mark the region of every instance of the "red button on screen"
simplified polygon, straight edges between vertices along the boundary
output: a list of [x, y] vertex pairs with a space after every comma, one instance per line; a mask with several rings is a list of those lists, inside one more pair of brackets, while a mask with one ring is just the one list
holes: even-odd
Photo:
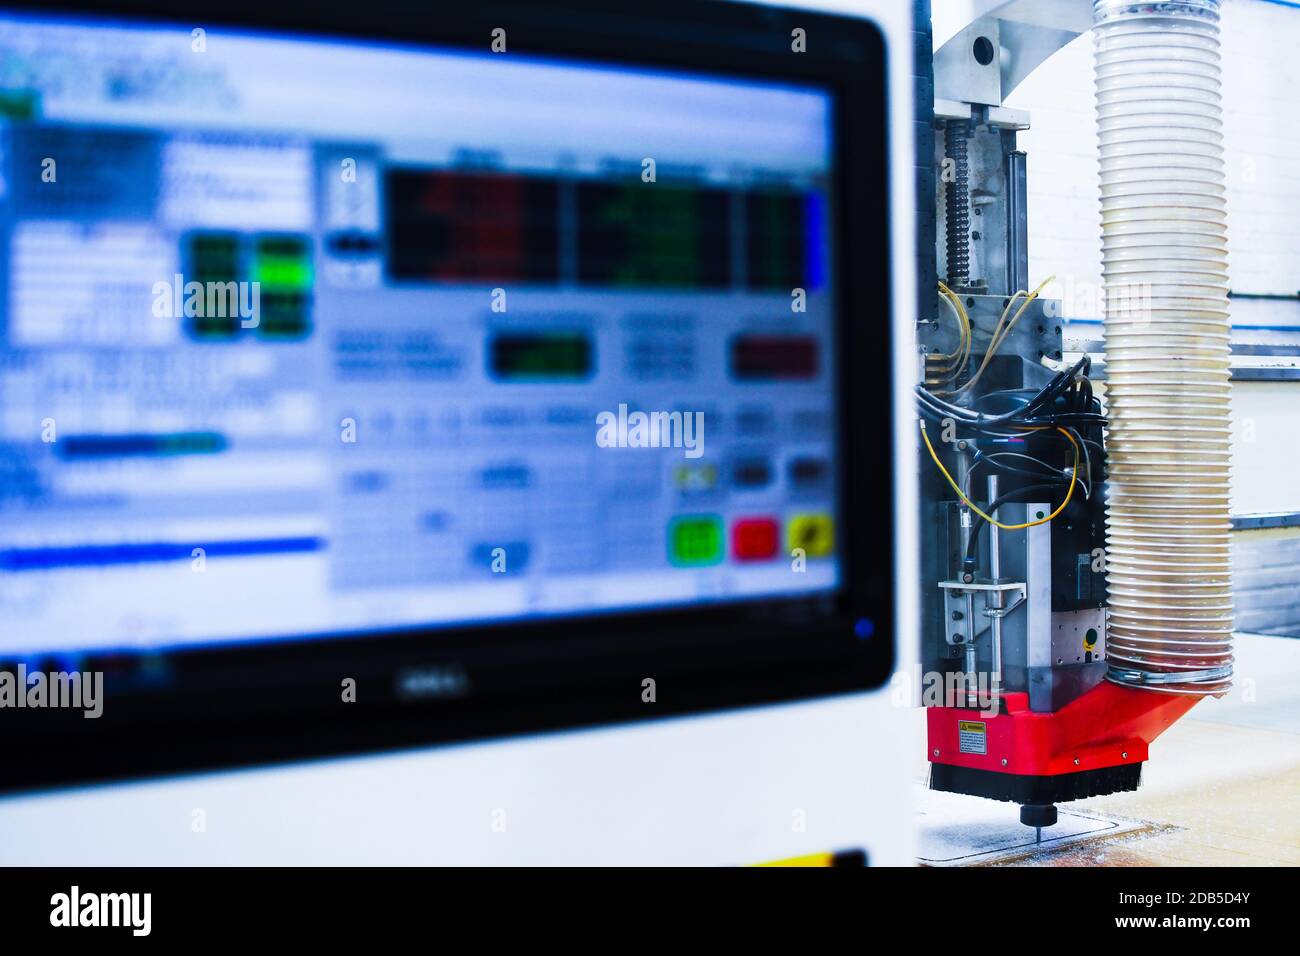
[[778, 544], [778, 526], [775, 520], [767, 518], [741, 519], [734, 524], [732, 534], [732, 553], [737, 561], [754, 561], [771, 559], [776, 555]]

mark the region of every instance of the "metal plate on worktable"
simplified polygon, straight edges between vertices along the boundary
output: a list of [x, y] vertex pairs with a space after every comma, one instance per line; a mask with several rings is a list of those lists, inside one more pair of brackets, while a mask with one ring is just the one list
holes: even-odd
[[1138, 834], [1152, 829], [1151, 824], [1060, 807], [1058, 824], [1043, 830], [1042, 844], [1035, 844], [1034, 830], [1020, 823], [1016, 805], [943, 792], [924, 790], [919, 798], [917, 817], [917, 854], [920, 865], [939, 867], [984, 865], [1026, 858], [1091, 841]]

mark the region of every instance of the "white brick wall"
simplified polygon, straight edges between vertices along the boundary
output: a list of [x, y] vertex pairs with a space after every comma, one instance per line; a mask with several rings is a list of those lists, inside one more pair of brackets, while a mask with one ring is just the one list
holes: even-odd
[[1300, 637], [1300, 535], [1292, 529], [1274, 531], [1240, 532], [1234, 536], [1233, 557], [1235, 621], [1237, 630]]
[[[1292, 294], [1300, 289], [1300, 36], [1300, 7], [1258, 0], [1225, 0], [1223, 19], [1224, 130], [1228, 178], [1230, 268], [1234, 292]], [[1043, 64], [1011, 94], [1008, 105], [1031, 111], [1032, 129], [1020, 134], [1020, 146], [1028, 152], [1030, 279], [1056, 273], [1063, 283], [1098, 283], [1100, 279], [1100, 235], [1091, 34], [1085, 34]]]
[[1229, 181], [1228, 197], [1230, 266], [1233, 289], [1238, 292], [1292, 294], [1300, 290], [1300, 129], [1296, 98], [1300, 90], [1300, 7], [1260, 0], [1227, 0], [1223, 16], [1225, 143]]

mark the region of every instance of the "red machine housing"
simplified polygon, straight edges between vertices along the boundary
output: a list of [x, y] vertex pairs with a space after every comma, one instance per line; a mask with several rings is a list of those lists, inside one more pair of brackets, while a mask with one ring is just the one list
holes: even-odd
[[1056, 712], [1030, 712], [1026, 693], [1007, 693], [1001, 697], [996, 716], [975, 708], [931, 707], [927, 711], [929, 759], [932, 765], [931, 784], [933, 788], [1025, 803], [1051, 803], [1135, 788], [1151, 742], [1195, 705], [1199, 697], [1156, 693], [1103, 682]]

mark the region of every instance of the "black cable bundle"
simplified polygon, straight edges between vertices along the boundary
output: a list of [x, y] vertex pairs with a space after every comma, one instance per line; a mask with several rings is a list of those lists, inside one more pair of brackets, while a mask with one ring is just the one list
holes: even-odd
[[[1084, 496], [1090, 499], [1094, 483], [1104, 479], [1103, 431], [1105, 419], [1088, 377], [1092, 359], [1086, 355], [1068, 369], [1059, 372], [1040, 390], [1014, 389], [987, 393], [971, 400], [972, 408], [944, 401], [919, 384], [916, 388], [918, 408], [924, 418], [944, 425], [950, 421], [974, 435], [975, 452], [970, 474], [982, 465], [1021, 479], [1033, 479], [1033, 483], [1008, 490], [988, 506], [988, 514], [995, 514], [1000, 505], [1031, 495], [1053, 495], [1072, 481], [1072, 469], [1060, 469], [1032, 454], [989, 454], [978, 447], [979, 439], [1010, 438], [1027, 441], [1033, 436], [1045, 437], [1062, 429], [1072, 437], [1081, 455]], [[973, 573], [979, 536], [986, 519], [976, 514], [963, 563], [964, 572]], [[1020, 403], [1009, 411], [992, 414], [980, 410], [979, 405], [1008, 400]], [[1039, 466], [1042, 470], [1030, 470], [999, 459], [1016, 456]], [[1097, 451], [1098, 470], [1094, 469], [1090, 448]]]

